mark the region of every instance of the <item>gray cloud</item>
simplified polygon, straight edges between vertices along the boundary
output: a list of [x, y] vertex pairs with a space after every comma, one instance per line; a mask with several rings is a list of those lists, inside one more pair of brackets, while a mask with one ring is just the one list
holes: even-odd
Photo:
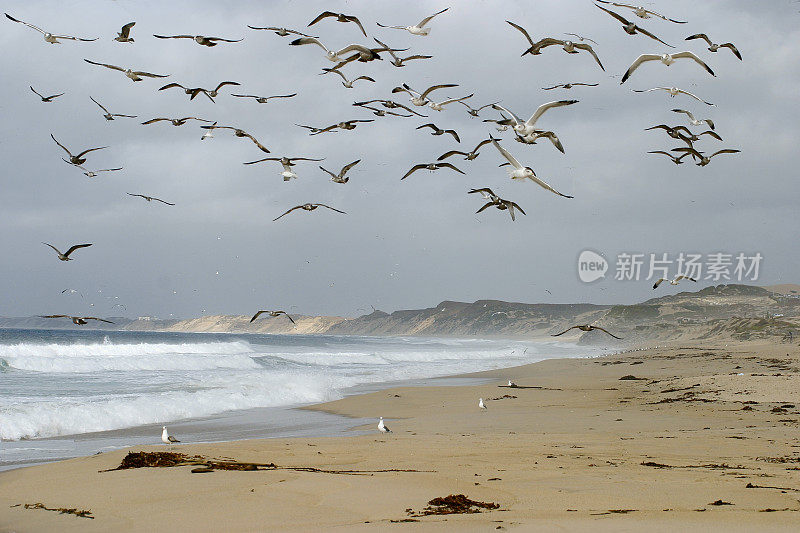
[[[795, 281], [791, 270], [800, 257], [790, 242], [799, 221], [795, 204], [799, 189], [793, 158], [800, 139], [797, 122], [800, 70], [793, 48], [800, 38], [794, 2], [699, 3], [679, 0], [654, 8], [690, 22], [681, 26], [656, 19], [636, 21], [679, 49], [695, 50], [718, 73], [715, 79], [690, 63], [643, 65], [622, 87], [618, 77], [640, 53], [663, 52], [664, 46], [643, 36], [627, 36], [614, 20], [584, 1], [416, 3], [374, 2], [187, 2], [83, 2], [6, 6], [12, 15], [56, 32], [102, 38], [94, 43], [47, 44], [35, 32], [4, 19], [2, 68], [0, 141], [5, 169], [0, 198], [1, 243], [6, 252], [0, 268], [4, 291], [0, 314], [14, 316], [50, 312], [119, 314], [113, 303], [124, 302], [128, 315], [189, 316], [204, 313], [248, 313], [263, 305], [291, 308], [300, 313], [351, 314], [372, 304], [386, 310], [432, 305], [443, 299], [475, 300], [633, 302], [652, 295], [647, 283], [607, 281], [584, 286], [575, 275], [576, 255], [585, 248], [600, 250], [612, 259], [618, 252], [761, 252], [765, 257], [761, 283]], [[450, 160], [468, 174], [419, 171], [401, 183], [400, 178], [414, 163], [429, 162], [455, 146], [451, 139], [413, 130], [426, 119], [379, 118], [350, 105], [356, 100], [393, 97], [390, 89], [404, 81], [417, 89], [444, 82], [461, 84], [437, 95], [454, 97], [474, 93], [473, 106], [498, 101], [523, 116], [550, 99], [577, 98], [580, 103], [546, 113], [539, 125], [557, 132], [567, 151], [563, 156], [547, 142], [525, 147], [502, 133], [507, 148], [545, 180], [576, 199], [558, 198], [531, 183], [510, 182], [491, 145], [473, 162]], [[384, 61], [346, 66], [347, 75], [369, 74], [379, 82], [346, 90], [335, 76], [318, 76], [329, 63], [316, 46], [288, 47], [289, 40], [245, 25], [279, 25], [300, 29], [325, 8], [359, 15], [369, 34], [412, 53], [430, 53], [435, 58], [396, 69]], [[701, 148], [738, 147], [742, 154], [718, 156], [708, 167], [677, 166], [646, 151], [676, 146], [663, 133], [642, 131], [653, 124], [684, 122], [671, 108], [682, 107], [713, 118], [724, 140], [698, 143]], [[249, 141], [219, 130], [214, 139], [201, 142], [199, 126], [139, 125], [148, 118], [192, 115], [242, 127], [279, 155], [326, 157], [323, 166], [332, 170], [361, 157], [347, 185], [332, 184], [314, 163], [298, 163], [299, 180], [283, 183], [277, 163], [241, 164], [265, 156]], [[524, 25], [535, 39], [573, 31], [594, 38], [606, 73], [586, 54], [568, 55], [553, 46], [538, 56], [519, 57], [527, 43], [504, 19]], [[227, 86], [214, 105], [202, 96], [191, 102], [181, 91], [156, 91], [167, 81], [211, 88], [224, 79], [242, 83], [233, 92], [268, 95], [298, 92], [298, 97], [263, 104], [230, 97]], [[467, 150], [495, 130], [456, 105], [426, 113], [438, 126], [457, 129]], [[88, 168], [126, 167], [91, 180], [60, 161], [61, 151], [48, 136], [51, 132], [69, 148], [111, 147], [89, 155]], [[493, 209], [474, 215], [481, 203], [466, 190], [487, 185], [527, 210], [515, 223]], [[366, 41], [354, 25], [323, 21], [310, 29], [333, 47]], [[435, 19], [430, 37], [421, 38], [374, 24], [408, 24], [449, 5], [452, 9]], [[187, 41], [154, 39], [151, 34], [197, 33], [245, 40], [208, 49]], [[85, 63], [83, 58], [171, 75], [165, 79], [133, 83], [120, 73]], [[311, 137], [294, 122], [322, 126], [353, 118], [377, 118], [353, 130]], [[745, 58], [741, 63], [725, 49], [714, 55], [684, 36], [699, 32], [737, 45]], [[713, 107], [659, 93], [636, 94], [631, 91], [661, 85], [683, 87], [718, 105]], [[96, 243], [67, 263], [58, 262], [41, 240], [63, 246], [78, 242]], [[349, 213], [302, 212], [271, 222], [288, 207], [308, 201], [326, 203]], [[600, 82], [600, 87], [544, 92], [540, 87], [568, 81]], [[105, 122], [89, 94], [115, 112], [135, 114], [140, 118]], [[111, 41], [122, 24], [135, 20], [132, 46]], [[128, 197], [125, 192], [152, 194], [179, 204], [173, 208]], [[27, 88], [31, 84], [43, 93], [67, 92], [53, 104], [42, 104]], [[79, 288], [86, 297], [59, 294], [66, 287]], [[481, 118], [497, 116], [485, 109]]]

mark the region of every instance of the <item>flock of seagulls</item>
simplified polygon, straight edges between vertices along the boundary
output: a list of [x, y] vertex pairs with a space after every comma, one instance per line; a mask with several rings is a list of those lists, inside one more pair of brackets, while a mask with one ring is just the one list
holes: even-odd
[[[353, 102], [354, 108], [370, 112], [376, 119], [353, 118], [324, 126], [297, 124], [312, 136], [352, 130], [375, 121], [426, 118], [432, 110], [447, 117], [457, 109], [466, 110], [470, 117], [482, 117], [482, 124], [493, 124], [498, 133], [511, 132], [513, 140], [525, 146], [533, 145], [544, 138], [563, 154], [565, 149], [557, 133], [538, 127], [538, 121], [550, 110], [579, 104], [578, 99], [559, 99], [541, 104], [525, 119], [498, 101], [473, 103], [474, 93], [453, 82], [436, 83], [421, 90], [413, 89], [411, 80], [395, 86], [385, 98]], [[325, 11], [310, 20], [306, 27], [323, 30], [326, 25], [336, 22], [352, 26], [360, 41], [334, 47], [323, 43], [323, 38], [282, 26], [246, 26], [253, 30], [269, 31], [280, 37], [292, 36], [288, 47], [316, 46], [331, 65], [321, 67], [320, 75], [335, 75], [346, 90], [357, 90], [365, 85], [376, 83], [376, 77], [364, 74], [356, 76], [347, 71], [350, 64], [384, 61], [397, 68], [430, 60], [434, 55], [417, 53], [406, 47], [396, 47], [370, 35], [359, 17], [351, 14]], [[449, 148], [434, 161], [414, 164], [401, 178], [401, 182], [416, 172], [446, 170], [463, 175], [468, 174], [448, 160], [456, 155], [468, 163], [479, 157], [483, 148], [491, 143], [511, 180], [532, 183], [562, 199], [572, 198], [538, 176], [532, 165], [521, 163], [530, 159], [528, 154], [513, 155], [501, 138], [488, 134], [470, 151]], [[663, 130], [670, 138], [685, 144], [676, 148], [647, 152], [668, 157], [676, 165], [691, 159], [698, 166], [706, 166], [718, 155], [739, 153], [739, 149], [721, 148], [706, 154], [694, 145], [702, 139], [722, 140], [711, 118], [697, 119], [691, 110], [675, 108], [671, 111], [687, 116], [688, 125], [657, 124], [646, 130]], [[204, 131], [201, 140], [213, 139], [216, 132], [228, 130], [236, 137], [249, 139], [259, 151], [270, 156], [242, 163], [248, 166], [272, 160], [281, 166], [280, 175], [286, 183], [299, 178], [296, 170], [298, 162], [321, 162], [326, 158], [273, 156], [268, 146], [243, 129], [196, 116], [172, 117], [161, 116], [142, 121], [142, 125], [164, 123], [177, 127], [194, 122]], [[521, 24], [508, 20], [507, 24], [523, 35], [527, 44], [521, 54], [525, 61], [532, 61], [552, 47], [559, 47], [567, 54], [589, 56], [602, 71], [606, 70], [598, 54], [602, 45], [595, 40], [577, 33], [564, 33], [569, 39], [545, 35], [535, 40]], [[596, 0], [595, 7], [621, 25], [624, 33], [648, 37], [641, 42], [655, 42], [671, 48], [675, 48], [649, 29], [625, 17], [632, 15], [642, 21], [654, 18], [678, 24], [687, 23], [639, 6], [602, 0]], [[266, 95], [222, 92], [224, 88], [241, 87], [238, 81], [224, 80], [209, 88], [191, 86], [173, 81], [160, 87], [156, 91], [180, 90], [192, 101], [202, 95], [213, 104], [219, 96], [246, 99], [262, 104], [298, 97], [298, 93]], [[666, 66], [688, 59], [713, 77], [713, 69], [695, 52], [686, 50], [669, 53], [646, 53], [639, 55], [622, 76], [619, 84], [624, 84], [646, 63], [660, 63]], [[479, 194], [484, 202], [475, 213], [481, 213], [491, 208], [508, 212], [512, 222], [526, 213], [515, 200], [505, 198], [491, 186], [469, 188], [467, 194]], [[88, 171], [84, 166], [92, 153], [109, 146], [91, 147], [75, 154], [51, 134], [51, 139], [68, 155], [63, 160], [81, 170], [87, 177], [94, 178], [102, 173], [122, 171], [123, 166]], [[404, 31], [421, 38], [428, 36], [439, 17], [451, 10], [446, 8], [425, 17], [413, 25], [375, 23], [377, 27]], [[244, 39], [188, 34], [152, 34], [156, 39], [193, 41], [203, 47], [232, 46]], [[438, 120], [416, 125], [414, 129], [461, 145], [462, 134]], [[171, 74], [159, 74], [84, 58], [87, 64], [121, 72], [135, 83], [148, 78], [168, 78]], [[95, 41], [99, 39], [52, 33], [5, 13], [6, 19], [38, 31], [49, 44], [60, 44], [64, 41]], [[741, 61], [742, 55], [732, 42], [714, 43], [705, 32], [685, 37], [686, 42], [705, 42], [710, 53], [726, 47]], [[647, 89], [633, 89], [637, 93], [663, 92], [674, 98], [681, 95], [709, 106], [714, 104], [686, 90], [672, 86], [660, 86]], [[319, 169], [334, 183], [345, 185], [351, 180], [348, 174], [363, 158], [355, 158], [336, 173], [320, 165]], [[340, 214], [346, 212], [325, 203], [307, 202], [295, 205], [272, 220], [277, 221], [295, 211], [314, 211], [321, 207]], [[134, 21], [120, 27], [113, 41], [132, 45]], [[114, 113], [90, 95], [108, 122], [122, 118], [136, 119], [138, 115]], [[600, 83], [568, 82], [541, 88], [547, 90], [597, 87]], [[146, 194], [126, 193], [130, 196], [173, 206], [177, 204]], [[61, 261], [68, 261], [73, 250], [91, 245], [75, 245], [64, 254], [48, 243]], [[43, 103], [52, 103], [64, 93], [46, 96], [30, 87]], [[284, 311], [259, 311], [252, 320], [265, 313], [273, 317], [284, 314], [294, 323]], [[401, 94], [408, 97], [408, 105], [389, 98]], [[604, 330], [597, 326], [574, 326], [583, 331]], [[458, 91], [461, 95], [444, 97], [446, 91]], [[690, 127], [709, 128], [701, 132], [693, 132]], [[93, 317], [79, 317], [79, 324]]]

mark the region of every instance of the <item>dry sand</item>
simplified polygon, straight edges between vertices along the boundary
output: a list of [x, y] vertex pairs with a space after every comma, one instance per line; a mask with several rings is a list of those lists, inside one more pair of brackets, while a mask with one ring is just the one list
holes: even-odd
[[[585, 360], [552, 360], [513, 369], [478, 374], [497, 380], [481, 386], [402, 388], [355, 396], [313, 408], [358, 418], [384, 416], [393, 433], [341, 438], [251, 440], [217, 444], [172, 446], [172, 450], [209, 457], [333, 470], [418, 470], [354, 475], [287, 470], [190, 472], [191, 467], [155, 468], [97, 472], [118, 466], [126, 450], [0, 473], [0, 531], [444, 531], [518, 530], [523, 531], [797, 531], [800, 527], [800, 411], [800, 348], [790, 344], [707, 346], [691, 344]], [[475, 500], [498, 503], [501, 509], [474, 514], [410, 517], [432, 498], [462, 493]], [[91, 510], [94, 519], [17, 506], [39, 502], [48, 506]], [[135, 450], [165, 451], [164, 445], [131, 448]], [[511, 377], [520, 388], [500, 387]], [[478, 397], [485, 398], [488, 410], [478, 410]], [[619, 380], [628, 374], [642, 379]]]

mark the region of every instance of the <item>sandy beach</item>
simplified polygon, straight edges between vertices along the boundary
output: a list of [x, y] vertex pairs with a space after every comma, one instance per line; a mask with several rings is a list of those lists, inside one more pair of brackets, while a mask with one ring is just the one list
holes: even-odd
[[[310, 407], [350, 417], [384, 417], [393, 433], [337, 438], [251, 440], [213, 444], [144, 446], [0, 473], [0, 531], [318, 531], [322, 530], [371, 531], [485, 530], [554, 531], [665, 531], [676, 529], [796, 531], [800, 514], [800, 410], [800, 349], [792, 344], [699, 345], [695, 342], [598, 358], [550, 360], [511, 369], [472, 374], [492, 380], [479, 386], [394, 388]], [[214, 459], [277, 465], [260, 471], [222, 471], [191, 473], [191, 466], [103, 471], [117, 467], [128, 451], [172, 451]], [[470, 514], [418, 516], [431, 499], [452, 494], [498, 504], [499, 509]], [[33, 508], [37, 502], [51, 509], [64, 508], [91, 511], [92, 518]], [[487, 410], [477, 409], [478, 397], [485, 399]], [[512, 378], [517, 388], [502, 386]]]

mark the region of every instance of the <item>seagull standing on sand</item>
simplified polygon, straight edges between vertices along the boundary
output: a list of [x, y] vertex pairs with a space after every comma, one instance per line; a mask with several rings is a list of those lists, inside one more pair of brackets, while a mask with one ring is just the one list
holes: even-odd
[[486, 410], [487, 409], [486, 405], [484, 403], [483, 398], [479, 398], [478, 408]]
[[161, 438], [162, 442], [169, 445], [170, 444], [178, 443], [181, 442], [174, 437], [170, 435], [169, 434], [166, 426], [162, 426], [162, 431]]
[[377, 426], [379, 431], [385, 433], [390, 433], [391, 431], [384, 423], [383, 417], [380, 417], [379, 421]]
[[508, 382], [507, 386], [513, 388], [517, 387], [517, 386], [513, 381], [509, 379]]

